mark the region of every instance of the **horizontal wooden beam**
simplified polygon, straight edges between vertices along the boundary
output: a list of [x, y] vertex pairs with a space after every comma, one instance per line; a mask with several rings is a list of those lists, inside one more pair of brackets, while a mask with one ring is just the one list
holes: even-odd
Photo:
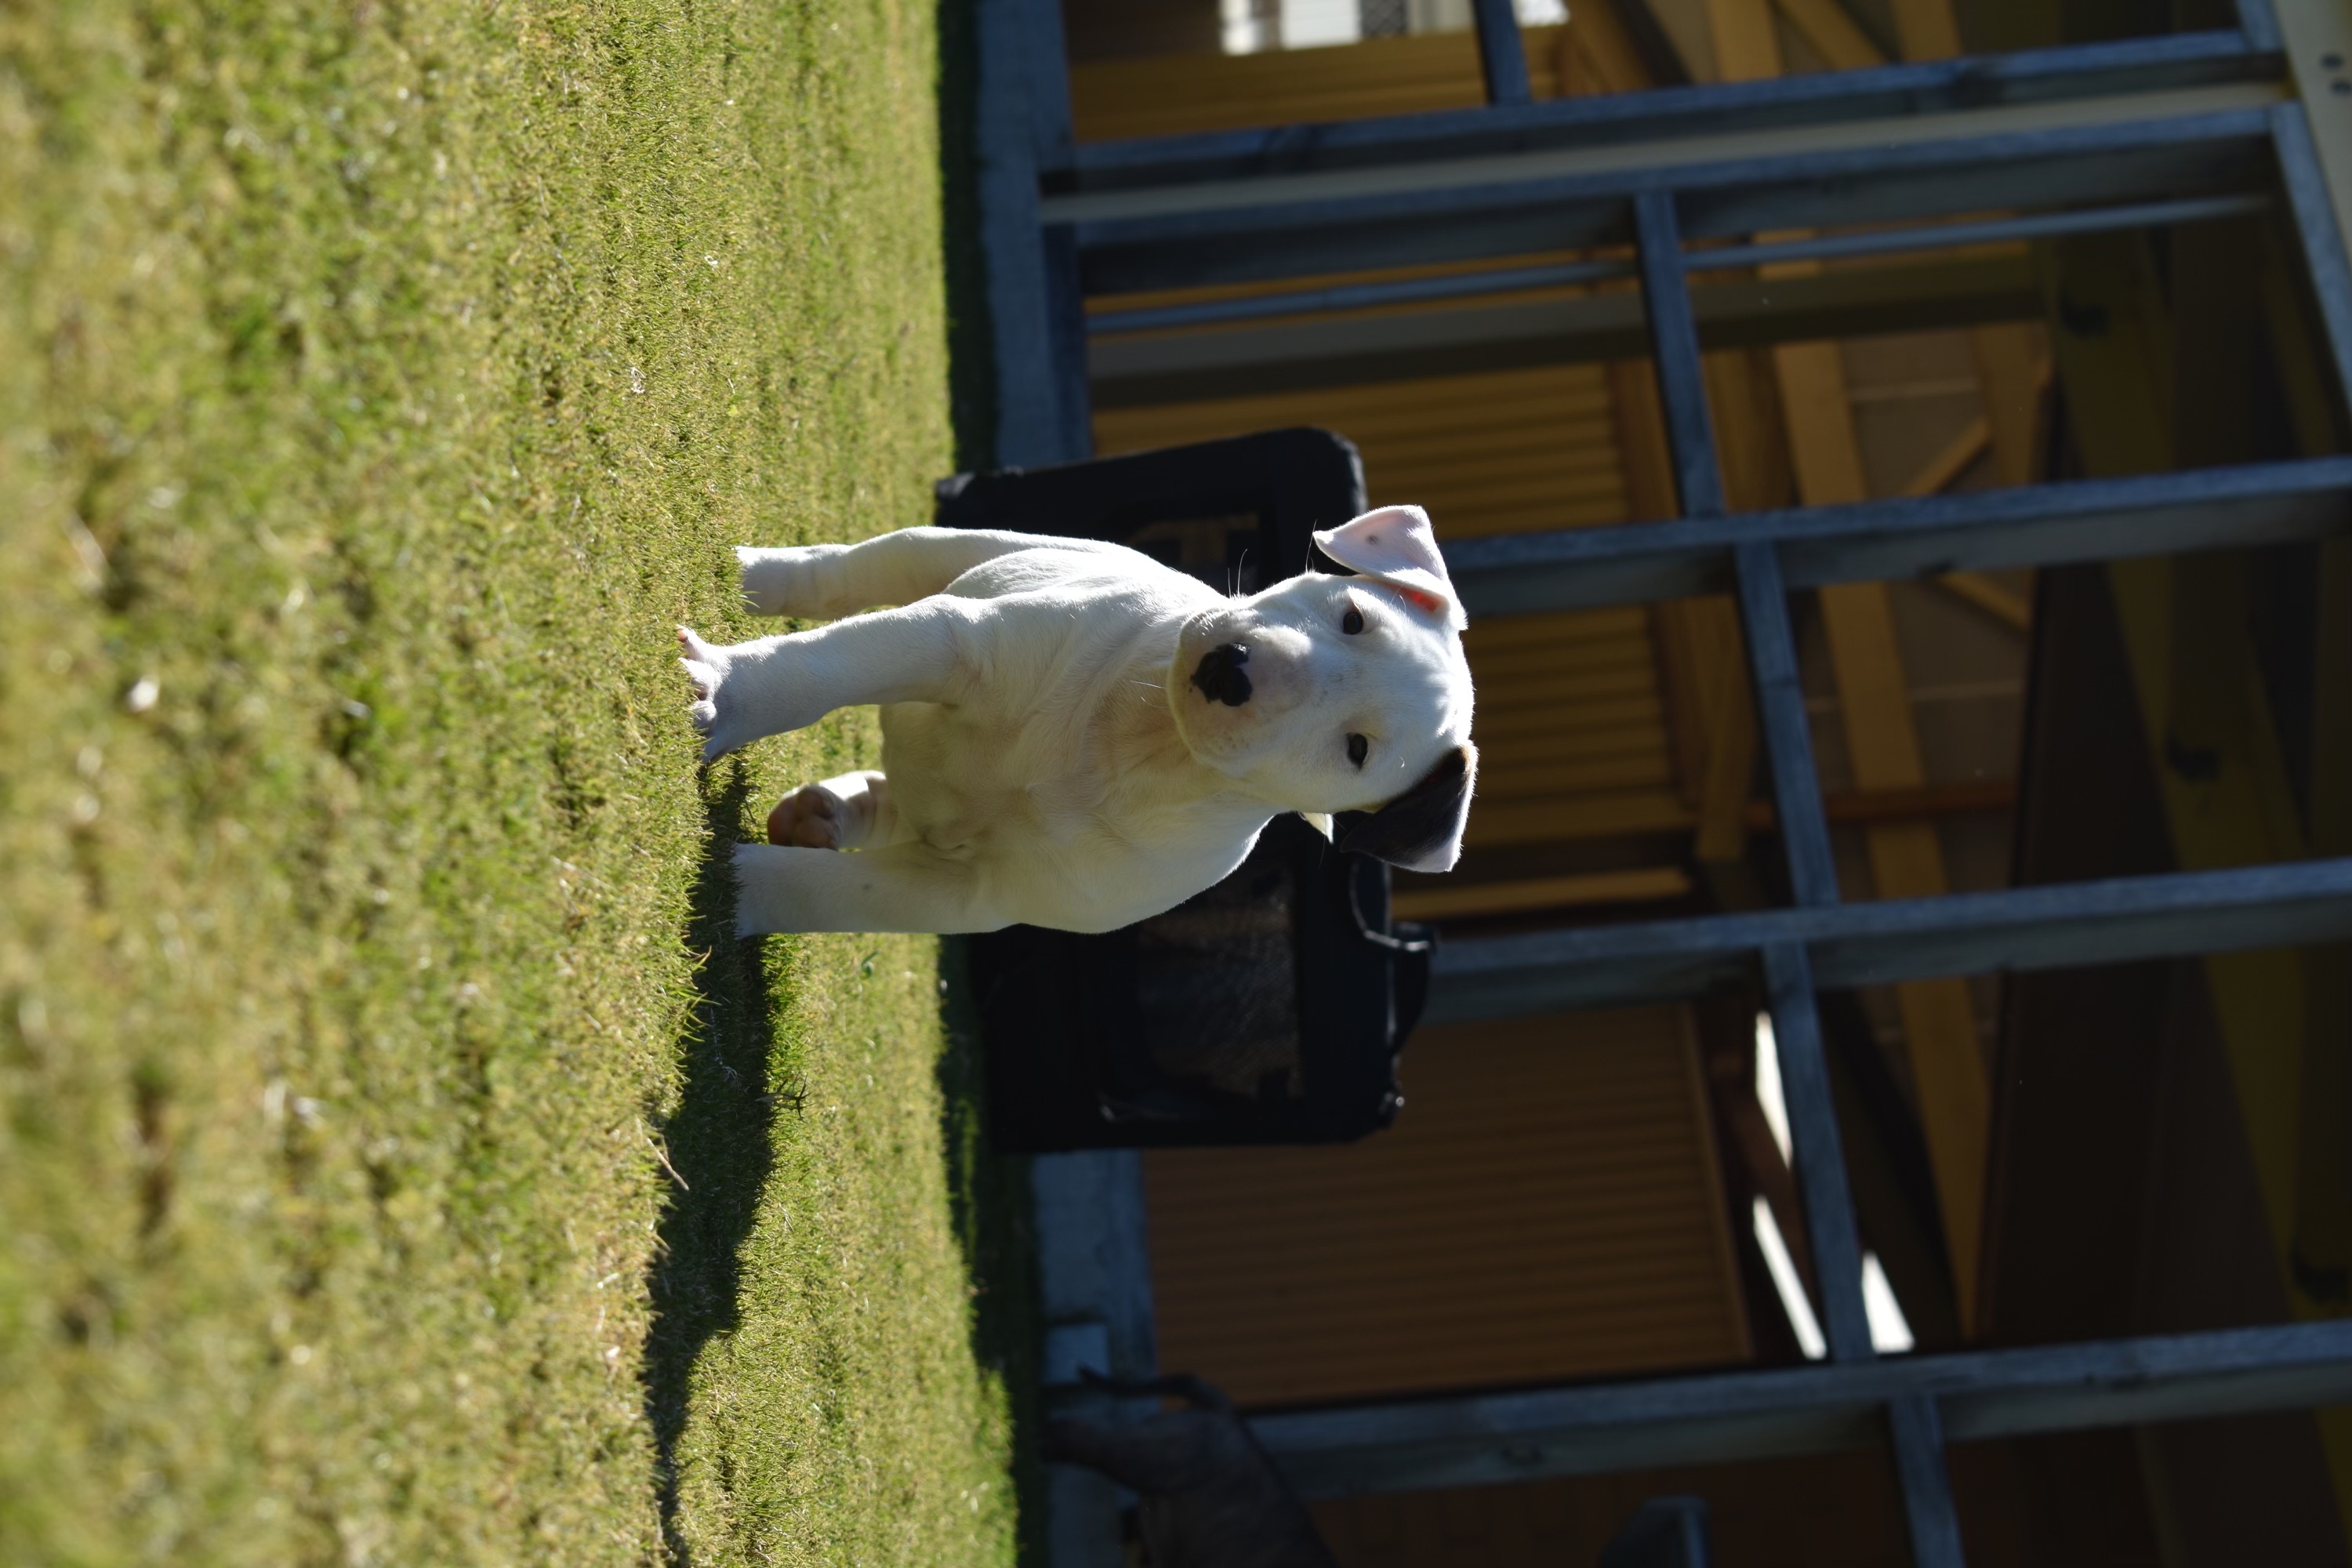
[[[1510, 845], [1583, 841], [1663, 832], [1687, 832], [1697, 823], [1696, 811], [1677, 792], [1663, 789], [1625, 789], [1515, 800], [1482, 796], [1471, 816], [1467, 841], [1475, 847], [1494, 848]], [[2009, 809], [2015, 802], [2014, 785], [2008, 781], [1988, 781], [1916, 790], [1853, 792], [1825, 796], [1826, 817], [1833, 826], [1920, 820]], [[1774, 831], [1778, 821], [1769, 803], [1752, 801], [1745, 808], [1739, 825], [1747, 832]]]
[[2208, 31], [1967, 59], [1895, 65], [1874, 70], [1821, 73], [1781, 79], [1681, 87], [1617, 81], [1612, 88], [1653, 88], [1556, 100], [1512, 109], [1482, 109], [1095, 143], [1077, 147], [1068, 167], [1048, 176], [1055, 192], [1102, 192], [1359, 170], [1370, 165], [1451, 162], [1568, 148], [1587, 149], [1713, 136], [1749, 139], [1760, 132], [1936, 116], [1964, 109], [2157, 92], [2280, 77], [2282, 62], [2231, 31]]
[[[1542, 365], [1631, 359], [1648, 352], [1641, 295], [1628, 289], [1579, 295], [1366, 315], [1311, 317], [1190, 332], [1090, 339], [1086, 351], [1096, 407], [1124, 407]], [[1689, 292], [1702, 343], [1711, 349], [2037, 319], [2043, 304], [2030, 261], [2021, 256], [1896, 263], [1802, 279], [1727, 280], [1696, 285]]]
[[1582, 249], [1630, 241], [1633, 206], [1645, 192], [1674, 195], [1685, 241], [1795, 228], [1817, 229], [2261, 191], [2269, 176], [2270, 110], [2280, 99], [2275, 84], [2260, 83], [2127, 102], [2098, 100], [1834, 129], [1801, 151], [1766, 151], [1762, 136], [1711, 149], [1694, 142], [1487, 160], [1475, 168], [1418, 165], [1301, 183], [1273, 176], [1219, 187], [1069, 197], [1045, 203], [1046, 233], [1070, 235], [1087, 296]]
[[1770, 946], [1801, 946], [1810, 952], [1819, 984], [1835, 989], [1942, 976], [2084, 966], [2260, 948], [2302, 946], [2352, 939], [2352, 858], [2218, 870], [1618, 925], [1596, 926], [1456, 941], [1438, 950], [1428, 1009], [1432, 1021], [1494, 1017], [1685, 999], [1755, 975], [1759, 954]]
[[1790, 587], [2160, 554], [2321, 539], [2352, 532], [2352, 458], [2332, 458], [1738, 515], [1498, 536], [1451, 544], [1445, 552], [1449, 574], [1474, 618], [1693, 597], [1727, 591], [1736, 548], [1764, 540], [1778, 543]]
[[[1403, 885], [1392, 896], [1392, 910], [1400, 918], [1425, 921], [1462, 920], [1604, 904], [1668, 900], [1688, 895], [1693, 884], [1679, 867], [1656, 867], [1612, 871], [1445, 886]], [[1823, 808], [1832, 826], [1920, 820], [2010, 809], [2017, 798], [2014, 784], [2004, 780], [1896, 791], [1857, 792], [1826, 796]], [[1625, 832], [1621, 813], [1612, 813], [1606, 822], [1586, 823], [1580, 816], [1576, 799], [1528, 803], [1547, 813], [1553, 836], [1562, 841], [1615, 837]], [[1759, 800], [1747, 805], [1744, 826], [1753, 834], [1772, 831], [1776, 819], [1771, 804]]]
[[1872, 1361], [1370, 1405], [1255, 1418], [1254, 1432], [1297, 1487], [1310, 1498], [1481, 1484], [1834, 1451], [1883, 1444], [1887, 1407], [1900, 1400], [1932, 1400], [1949, 1442], [2325, 1405], [2352, 1401], [2352, 1322], [2335, 1321], [2103, 1342]]

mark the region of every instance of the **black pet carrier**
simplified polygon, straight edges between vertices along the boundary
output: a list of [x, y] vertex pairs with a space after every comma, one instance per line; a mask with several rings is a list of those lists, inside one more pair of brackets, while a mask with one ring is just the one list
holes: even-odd
[[[1171, 911], [1113, 932], [1088, 936], [1022, 926], [971, 939], [970, 969], [984, 1024], [992, 1136], [1001, 1149], [1035, 1152], [1085, 1148], [1347, 1141], [1388, 1125], [1402, 1102], [1396, 1057], [1426, 994], [1429, 936], [1389, 919], [1389, 868], [1366, 857], [1338, 852], [1309, 825], [1287, 814], [1271, 823], [1252, 854], [1232, 876]], [[1352, 446], [1327, 431], [1294, 429], [1059, 467], [957, 477], [939, 486], [938, 522], [1110, 540], [1140, 549], [1223, 590], [1247, 592], [1307, 569], [1314, 529], [1333, 527], [1365, 510], [1360, 466]]]

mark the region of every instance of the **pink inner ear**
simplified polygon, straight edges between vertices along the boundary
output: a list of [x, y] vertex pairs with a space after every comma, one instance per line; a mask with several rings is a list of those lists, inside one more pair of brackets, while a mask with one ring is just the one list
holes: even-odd
[[1389, 577], [1374, 575], [1360, 579], [1395, 595], [1423, 613], [1443, 618], [1448, 617], [1449, 607], [1444, 598]]

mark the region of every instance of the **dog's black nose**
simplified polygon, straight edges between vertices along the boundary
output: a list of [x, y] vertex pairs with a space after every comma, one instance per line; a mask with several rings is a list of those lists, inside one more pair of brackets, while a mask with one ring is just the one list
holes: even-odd
[[1249, 701], [1253, 687], [1244, 668], [1250, 653], [1245, 644], [1231, 643], [1215, 647], [1203, 655], [1190, 681], [1209, 700], [1236, 708]]

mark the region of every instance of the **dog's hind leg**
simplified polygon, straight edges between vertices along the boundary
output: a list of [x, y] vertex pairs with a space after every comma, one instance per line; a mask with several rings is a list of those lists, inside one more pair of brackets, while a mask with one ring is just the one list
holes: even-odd
[[993, 910], [973, 868], [918, 841], [895, 844], [851, 855], [808, 847], [740, 843], [734, 850], [738, 934], [821, 931], [968, 933], [997, 930], [1011, 921]]
[[890, 842], [896, 831], [896, 810], [884, 773], [867, 769], [806, 785], [782, 798], [768, 816], [767, 835], [770, 844], [824, 849], [853, 850]]
[[904, 605], [938, 594], [971, 569], [1004, 554], [1044, 546], [1097, 552], [1117, 548], [1096, 542], [1044, 537], [1003, 531], [919, 527], [898, 531], [853, 544], [824, 544], [783, 548], [737, 547], [743, 598], [753, 614], [835, 620], [876, 606]]

